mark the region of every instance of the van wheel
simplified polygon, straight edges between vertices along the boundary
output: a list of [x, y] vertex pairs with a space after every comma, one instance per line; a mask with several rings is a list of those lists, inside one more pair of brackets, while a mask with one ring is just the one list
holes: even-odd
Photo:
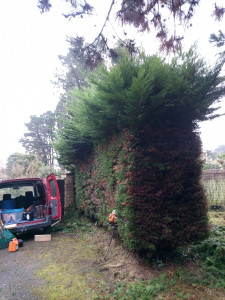
[[51, 226], [46, 226], [48, 227], [44, 227], [43, 230], [45, 234], [50, 234], [51, 232]]

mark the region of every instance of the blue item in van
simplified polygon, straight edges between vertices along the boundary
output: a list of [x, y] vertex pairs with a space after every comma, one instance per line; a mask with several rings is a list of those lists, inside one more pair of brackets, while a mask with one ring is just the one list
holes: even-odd
[[25, 209], [21, 208], [23, 209], [9, 209], [2, 211], [2, 219], [4, 223], [17, 223], [21, 221], [22, 221], [23, 214], [23, 210]]
[[4, 200], [0, 201], [0, 209], [14, 209], [15, 207], [15, 199], [7, 199], [9, 200]]

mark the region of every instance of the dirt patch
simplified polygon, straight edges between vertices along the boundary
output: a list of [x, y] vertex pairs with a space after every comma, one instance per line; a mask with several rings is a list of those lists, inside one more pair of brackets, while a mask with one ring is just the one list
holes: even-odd
[[98, 259], [100, 263], [98, 269], [102, 272], [107, 271], [109, 276], [108, 282], [112, 282], [115, 278], [121, 281], [127, 282], [134, 281], [134, 279], [141, 279], [146, 280], [150, 279], [154, 277], [156, 272], [148, 268], [144, 262], [139, 259], [135, 254], [129, 252], [122, 247], [118, 239], [113, 240], [109, 250], [108, 256], [106, 261], [104, 261], [104, 257], [106, 253], [107, 248], [110, 237], [110, 233], [103, 231], [105, 230], [100, 230], [95, 234], [94, 239], [97, 242], [95, 247], [98, 254]]

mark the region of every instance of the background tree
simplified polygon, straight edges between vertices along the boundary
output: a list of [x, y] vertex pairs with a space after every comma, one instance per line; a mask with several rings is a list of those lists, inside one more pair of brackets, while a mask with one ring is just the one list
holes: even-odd
[[11, 171], [13, 167], [17, 162], [18, 161], [22, 160], [24, 156], [23, 154], [19, 153], [15, 153], [13, 154], [12, 154], [8, 157], [6, 167], [6, 171], [8, 176], [11, 176]]
[[224, 33], [220, 30], [219, 30], [218, 34], [213, 33], [213, 34], [210, 35], [210, 41], [209, 39], [210, 43], [211, 43], [222, 51], [219, 52], [219, 57], [225, 57], [225, 47], [224, 49], [225, 41], [225, 37]]
[[209, 163], [209, 162], [213, 162], [216, 158], [218, 154], [216, 151], [206, 150], [205, 153], [206, 162]]
[[5, 168], [1, 162], [0, 163], [0, 180], [4, 180], [7, 179], [6, 169]]
[[39, 158], [46, 165], [53, 166], [54, 162], [54, 157], [53, 144], [55, 132], [55, 114], [49, 111], [39, 116], [31, 116], [31, 121], [25, 124], [29, 132], [24, 134], [24, 138], [21, 138], [20, 141], [28, 154], [37, 154]]
[[224, 46], [225, 44], [225, 37], [224, 33], [220, 30], [217, 35], [215, 33], [210, 35], [210, 42], [215, 44], [215, 46], [219, 47], [219, 48]]
[[[108, 40], [103, 31], [109, 22], [112, 11], [115, 7], [115, 14], [117, 19], [120, 20], [122, 25], [131, 25], [143, 32], [144, 31], [148, 32], [154, 28], [156, 33], [156, 37], [161, 41], [161, 50], [169, 51], [171, 50], [175, 51], [180, 48], [183, 37], [178, 35], [176, 29], [177, 24], [183, 24], [185, 27], [192, 26], [191, 21], [195, 11], [195, 9], [201, 1], [199, 0], [187, 0], [183, 1], [177, 0], [125, 0], [117, 2], [112, 0], [110, 5], [103, 25], [100, 31], [91, 44], [82, 47], [82, 51], [86, 53], [89, 58], [88, 63], [93, 64], [103, 60], [102, 54], [104, 49], [107, 49], [110, 53], [110, 48], [108, 44]], [[86, 15], [91, 15], [95, 9], [87, 0], [79, 0], [75, 1], [71, 0], [66, 0], [64, 1], [71, 4], [71, 12], [63, 15], [68, 18], [80, 17], [82, 18]], [[212, 14], [216, 21], [220, 21], [225, 13], [225, 8], [220, 6], [215, 3], [212, 9]], [[39, 0], [38, 6], [42, 12], [50, 10], [51, 6], [50, 0]], [[173, 24], [173, 28], [171, 31], [171, 24]]]
[[52, 167], [44, 165], [42, 161], [38, 158], [38, 156], [34, 154], [29, 154], [16, 153], [12, 154], [8, 157], [6, 169], [8, 177], [13, 178], [21, 178], [25, 177], [29, 178], [38, 177], [42, 177], [44, 178], [52, 172], [54, 172], [54, 170]]
[[86, 85], [85, 77], [88, 70], [88, 68], [85, 62], [87, 58], [80, 52], [84, 45], [84, 38], [71, 38], [73, 37], [66, 39], [69, 44], [69, 48], [66, 56], [64, 56], [60, 55], [59, 58], [61, 62], [62, 66], [66, 67], [66, 73], [62, 75], [56, 75], [57, 79], [56, 85], [57, 84], [63, 88], [64, 92], [68, 93], [69, 92], [74, 88], [72, 87], [77, 87], [80, 89], [84, 86]]
[[219, 154], [217, 157], [217, 160], [219, 164], [222, 169], [225, 169], [225, 153], [221, 153], [223, 154]]
[[225, 145], [221, 145], [214, 150], [213, 151], [209, 150], [204, 151], [203, 155], [204, 163], [203, 168], [204, 170], [211, 169], [219, 169], [223, 168], [224, 170], [225, 156]]
[[86, 63], [86, 57], [81, 52], [80, 54], [80, 49], [82, 49], [84, 42], [84, 38], [68, 38], [69, 48], [66, 56], [59, 55], [59, 58], [63, 67], [64, 67], [64, 72], [59, 74], [55, 75], [56, 80], [54, 83], [56, 87], [62, 88], [62, 93], [60, 94], [60, 98], [55, 110], [56, 122], [58, 128], [61, 127], [61, 119], [64, 117], [67, 105], [68, 99], [70, 97], [70, 93], [74, 87], [81, 88], [86, 85], [86, 79], [85, 81], [86, 74], [89, 70], [89, 69]]

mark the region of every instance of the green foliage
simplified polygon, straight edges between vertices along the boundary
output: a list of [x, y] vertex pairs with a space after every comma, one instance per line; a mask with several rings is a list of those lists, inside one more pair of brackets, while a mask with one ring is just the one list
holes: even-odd
[[215, 224], [208, 239], [205, 240], [200, 243], [197, 247], [198, 254], [199, 254], [201, 258], [206, 264], [207, 265], [213, 265], [222, 269], [223, 268], [225, 267], [225, 254], [224, 256], [225, 250], [225, 241], [224, 237], [225, 233], [225, 228], [223, 227], [215, 226]]
[[103, 145], [95, 149], [95, 153], [92, 155], [87, 164], [86, 162], [77, 164], [75, 171], [76, 177], [75, 181], [76, 185], [76, 203], [77, 207], [82, 209], [86, 215], [96, 220], [100, 224], [107, 225], [107, 218], [109, 214], [111, 209], [115, 206], [115, 202], [113, 193], [116, 185], [116, 180], [115, 173], [113, 169], [120, 146], [117, 142], [115, 143], [109, 143], [107, 146]]
[[76, 205], [87, 215], [102, 225], [107, 225], [108, 216], [112, 209], [116, 208], [118, 220], [118, 232], [123, 243], [128, 249], [137, 251], [145, 255], [151, 255], [158, 250], [163, 251], [201, 239], [207, 234], [207, 209], [203, 190], [200, 183], [201, 167], [199, 160], [200, 148], [199, 138], [192, 132], [181, 130], [164, 129], [160, 130], [150, 130], [143, 137], [143, 133], [134, 135], [127, 130], [116, 136], [104, 146], [96, 147], [94, 153], [87, 161], [78, 163], [75, 170], [76, 194]]
[[113, 135], [122, 131], [126, 128], [132, 130], [143, 130], [148, 126], [157, 127], [161, 126], [181, 128], [190, 127], [194, 129], [198, 121], [204, 120], [215, 117], [214, 113], [216, 109], [211, 107], [214, 102], [219, 100], [224, 93], [223, 78], [219, 75], [224, 62], [220, 62], [212, 69], [207, 68], [203, 60], [199, 58], [193, 48], [187, 53], [181, 55], [170, 63], [156, 56], [147, 56], [143, 54], [136, 58], [132, 58], [124, 54], [118, 59], [118, 63], [110, 68], [103, 66], [89, 76], [89, 85], [82, 90], [74, 88], [68, 108], [67, 114], [62, 123], [63, 127], [58, 134], [57, 141], [55, 145], [64, 163], [68, 164], [81, 155], [89, 154], [91, 147], [91, 143], [102, 143]]
[[220, 30], [219, 30], [217, 35], [214, 33], [210, 35], [210, 39], [209, 42], [212, 43], [212, 44], [220, 49], [222, 48], [222, 50], [223, 51], [219, 52], [220, 57], [224, 58], [225, 54], [224, 48], [225, 42], [225, 37], [224, 33]]
[[79, 133], [75, 127], [75, 125], [71, 116], [67, 116], [64, 120], [68, 120], [68, 121], [65, 127], [59, 131], [57, 140], [54, 143], [54, 147], [60, 155], [58, 159], [62, 165], [67, 166], [67, 169], [70, 169], [74, 167], [74, 164], [76, 160], [81, 160], [89, 156], [93, 149], [93, 142], [88, 137], [84, 137]]
[[215, 44], [218, 48], [219, 46], [219, 48], [224, 46], [225, 42], [225, 37], [224, 33], [220, 30], [218, 31], [218, 35], [214, 34], [214, 33], [210, 35], [210, 42]]
[[220, 166], [224, 169], [225, 169], [225, 153], [221, 153], [223, 154], [219, 154], [217, 157], [217, 160]]
[[161, 274], [159, 278], [155, 278], [150, 281], [146, 281], [140, 280], [136, 282], [132, 282], [127, 284], [119, 283], [116, 284], [110, 295], [108, 295], [107, 299], [112, 299], [127, 300], [125, 299], [134, 300], [139, 299], [146, 300], [150, 300], [155, 298], [155, 296], [162, 292], [166, 292], [166, 287], [165, 274]]
[[199, 256], [203, 263], [203, 268], [206, 272], [210, 272], [218, 281], [216, 286], [225, 288], [225, 238], [224, 240], [225, 232], [225, 228], [214, 225], [214, 226], [211, 231], [209, 238], [204, 240], [193, 248], [193, 252]]
[[140, 241], [137, 239], [136, 232], [138, 229], [135, 223], [135, 209], [133, 205], [133, 201], [132, 196], [129, 191], [130, 187], [132, 184], [131, 179], [132, 169], [135, 163], [136, 156], [133, 148], [135, 145], [135, 137], [127, 131], [124, 131], [119, 140], [122, 146], [119, 152], [115, 167], [114, 167], [117, 185], [116, 184], [115, 196], [116, 208], [118, 219], [119, 225], [118, 229], [123, 243], [127, 248], [131, 250], [138, 249], [140, 245]]
[[82, 231], [90, 231], [91, 224], [90, 223], [78, 210], [71, 209], [67, 215], [63, 217], [60, 223], [53, 227], [52, 228], [53, 231], [62, 231], [66, 233], [75, 233], [78, 229]]

